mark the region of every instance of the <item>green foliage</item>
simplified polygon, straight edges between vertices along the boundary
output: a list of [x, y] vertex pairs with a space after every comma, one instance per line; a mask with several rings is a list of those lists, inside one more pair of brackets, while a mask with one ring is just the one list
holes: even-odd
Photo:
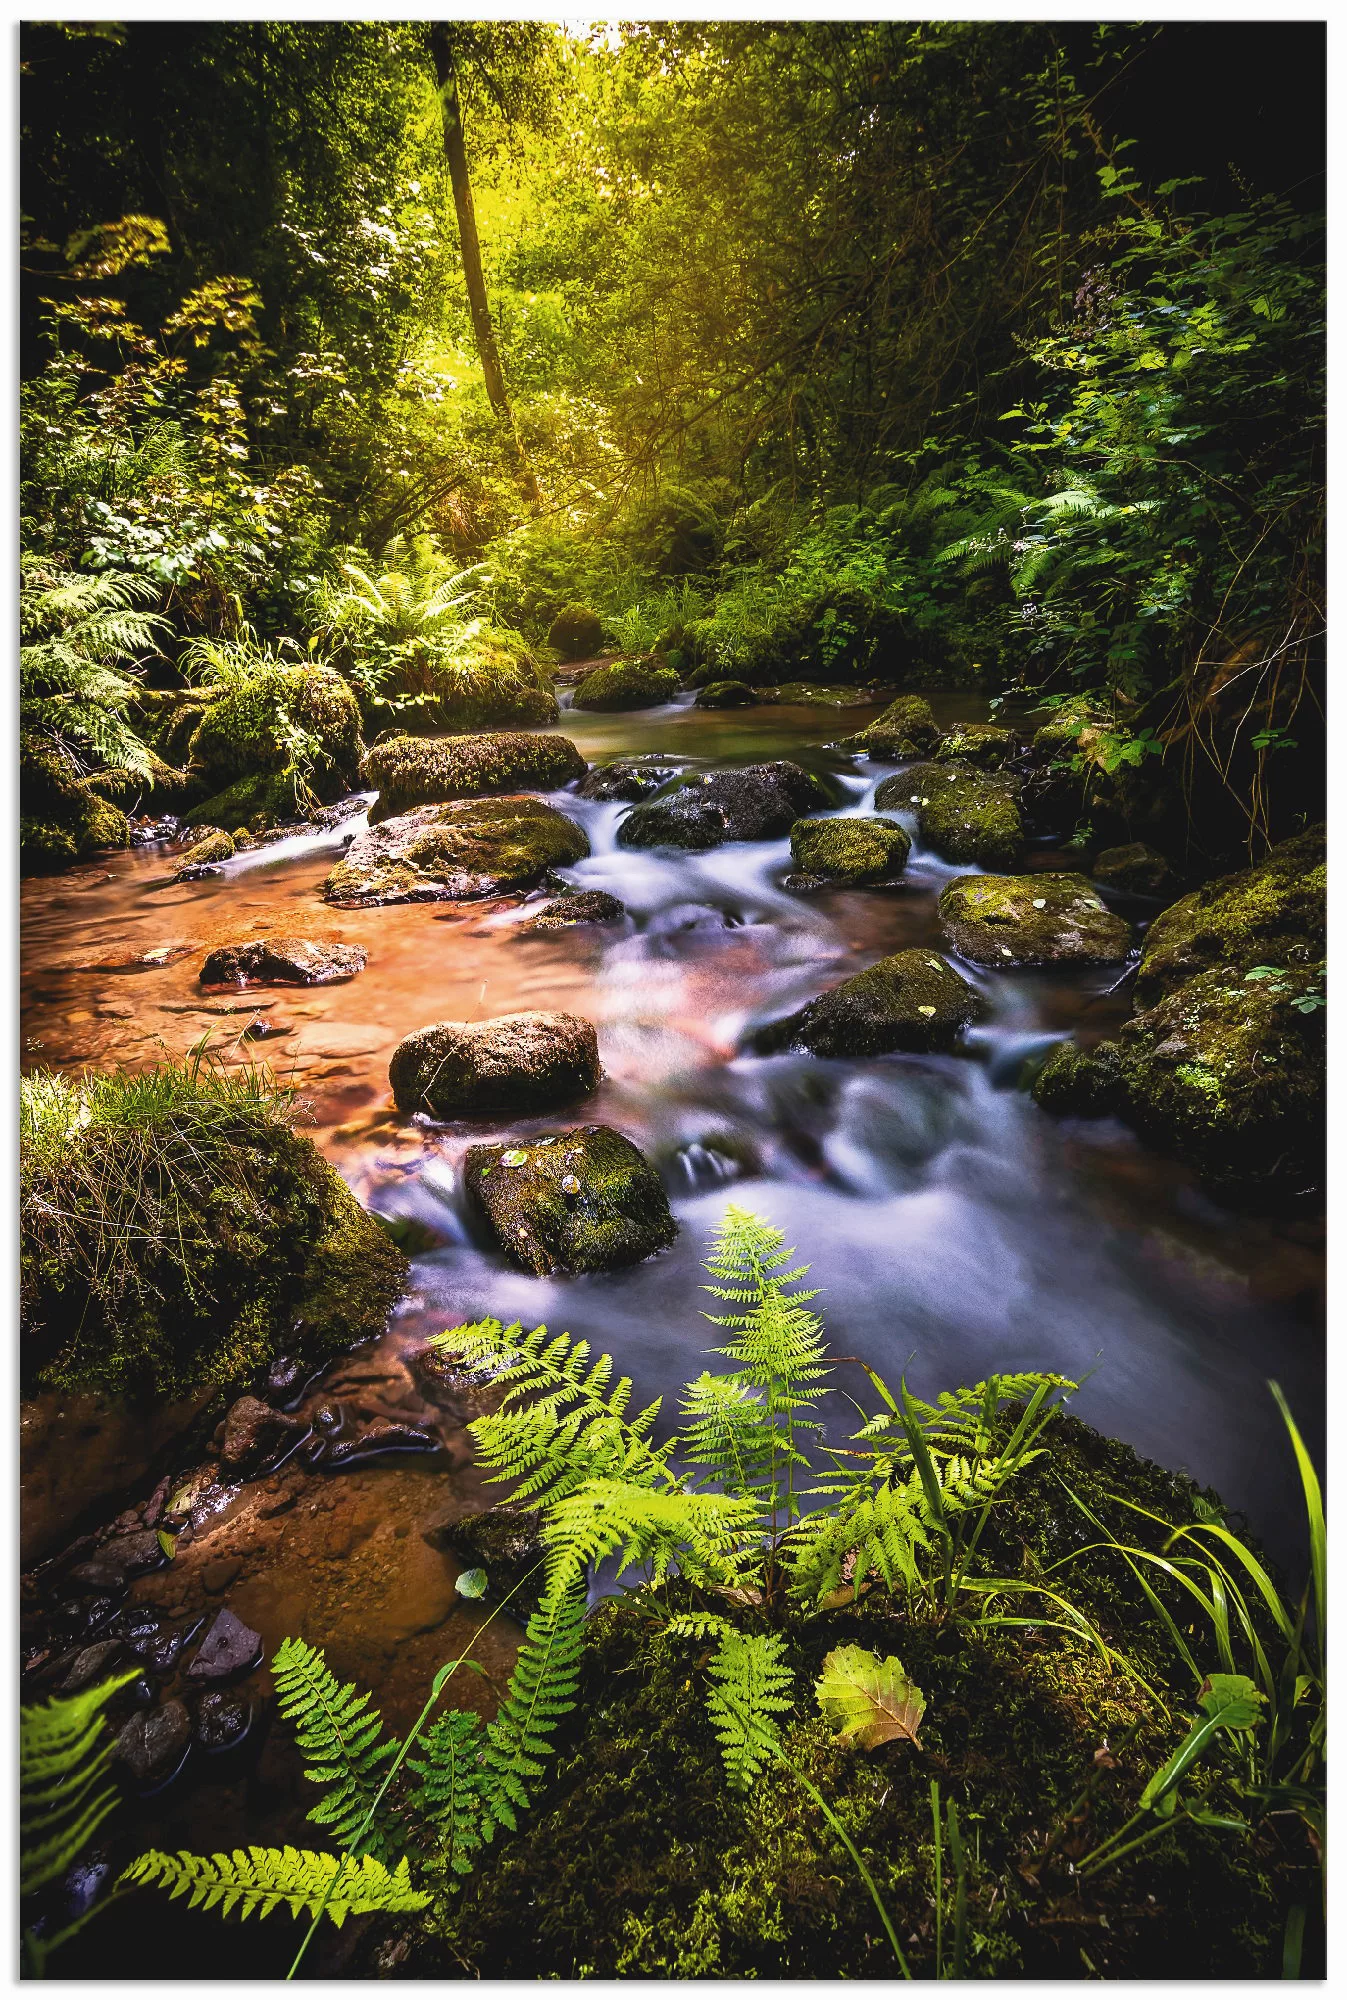
[[[313, 1824], [332, 1828], [332, 1839], [347, 1846], [364, 1824], [380, 1788], [384, 1766], [396, 1753], [396, 1745], [383, 1737], [383, 1723], [369, 1696], [335, 1680], [321, 1652], [299, 1639], [285, 1639], [271, 1661], [281, 1715], [292, 1726], [309, 1781], [326, 1787], [324, 1798], [306, 1815]], [[387, 1859], [388, 1843], [376, 1817], [364, 1838], [366, 1852]]]
[[792, 1676], [784, 1661], [785, 1641], [774, 1633], [747, 1633], [732, 1629], [725, 1631], [707, 1669], [712, 1684], [707, 1701], [708, 1712], [719, 1739], [727, 1780], [733, 1791], [748, 1792], [771, 1754], [763, 1739], [776, 1739], [778, 1716], [793, 1707]]
[[156, 596], [154, 586], [138, 576], [77, 575], [25, 555], [21, 565], [19, 687], [21, 732], [42, 740], [67, 760], [88, 760], [86, 765], [120, 767], [147, 778], [151, 771], [150, 753], [127, 721], [126, 711], [135, 691], [134, 675], [122, 670], [137, 668], [165, 628], [165, 620], [142, 608]]
[[468, 1875], [484, 1839], [481, 1817], [485, 1776], [482, 1765], [481, 1719], [471, 1711], [451, 1710], [439, 1717], [423, 1736], [423, 1755], [407, 1759], [408, 1769], [421, 1781], [409, 1800], [411, 1810], [433, 1830], [439, 1852], [452, 1876]]
[[553, 1747], [551, 1739], [563, 1717], [574, 1707], [583, 1647], [583, 1625], [587, 1607], [583, 1582], [568, 1587], [551, 1587], [530, 1620], [504, 1700], [487, 1731], [481, 1761], [482, 1837], [489, 1840], [499, 1826], [515, 1831], [517, 1811], [526, 1807]]
[[45, 1703], [20, 1707], [19, 1741], [20, 1895], [27, 1896], [64, 1874], [115, 1807], [119, 1796], [107, 1773], [114, 1743], [103, 1717], [108, 1703], [135, 1675], [131, 1671], [68, 1697], [55, 1696]]
[[255, 1914], [263, 1918], [283, 1908], [295, 1917], [306, 1911], [315, 1917], [323, 1910], [339, 1928], [348, 1915], [414, 1912], [425, 1908], [431, 1898], [412, 1887], [406, 1857], [391, 1871], [369, 1853], [358, 1858], [292, 1848], [271, 1849], [256, 1846], [207, 1856], [151, 1850], [138, 1857], [120, 1878], [119, 1886], [166, 1888], [172, 1900], [187, 1895], [189, 1907], [245, 1920]]

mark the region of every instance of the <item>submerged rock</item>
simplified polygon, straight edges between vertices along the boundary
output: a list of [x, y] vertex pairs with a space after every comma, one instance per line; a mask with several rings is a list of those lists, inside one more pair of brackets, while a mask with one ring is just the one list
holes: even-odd
[[223, 1467], [245, 1475], [259, 1469], [267, 1460], [283, 1450], [309, 1427], [300, 1419], [289, 1415], [252, 1396], [237, 1399], [227, 1413], [220, 1460]]
[[553, 791], [584, 775], [588, 766], [573, 743], [565, 736], [524, 732], [495, 732], [443, 738], [394, 736], [367, 752], [360, 769], [365, 785], [378, 787], [379, 795], [368, 815], [371, 827], [421, 805], [532, 790]]
[[548, 935], [578, 927], [617, 922], [628, 914], [619, 899], [604, 891], [586, 891], [559, 898], [537, 914], [517, 924], [515, 936]]
[[359, 833], [327, 878], [323, 893], [331, 903], [348, 906], [443, 900], [471, 900], [533, 886], [549, 868], [568, 865], [589, 855], [589, 841], [576, 823], [538, 799], [527, 796], [491, 797], [422, 807]]
[[390, 1062], [389, 1077], [398, 1109], [404, 1112], [425, 1111], [439, 1118], [460, 1118], [507, 1111], [539, 1112], [593, 1092], [601, 1076], [595, 1028], [589, 1021], [567, 1013], [520, 1012], [480, 1022], [444, 1022], [421, 1029], [400, 1043]]
[[542, 1512], [503, 1504], [444, 1523], [428, 1532], [426, 1538], [433, 1547], [450, 1549], [468, 1566], [479, 1566], [486, 1571], [488, 1592], [497, 1603], [509, 1597], [511, 1614], [520, 1619], [537, 1607], [543, 1589], [545, 1550], [541, 1540]]
[[1131, 946], [1131, 926], [1109, 911], [1085, 877], [1073, 873], [1012, 876], [980, 875], [956, 877], [943, 891], [938, 904], [941, 924], [955, 951], [977, 964], [1000, 968], [1054, 964], [1101, 965], [1122, 962]]
[[895, 700], [865, 729], [843, 740], [842, 747], [884, 760], [928, 755], [934, 748], [940, 735], [929, 704], [922, 696], [906, 695]]
[[742, 681], [727, 679], [708, 683], [700, 689], [696, 697], [695, 706], [704, 709], [721, 709], [750, 706], [759, 698], [750, 686]]
[[1305, 967], [1325, 957], [1326, 891], [1326, 830], [1320, 825], [1273, 848], [1263, 861], [1247, 869], [1215, 879], [1160, 913], [1148, 932], [1135, 986], [1138, 1004], [1147, 1007], [1197, 973], [1220, 964], [1249, 970], [1256, 964]]
[[887, 880], [899, 875], [906, 865], [911, 845], [908, 834], [897, 822], [880, 817], [842, 817], [798, 820], [791, 830], [791, 850], [796, 869], [806, 878], [862, 884]]
[[1004, 726], [982, 723], [958, 724], [942, 735], [934, 754], [937, 761], [944, 762], [958, 760], [983, 769], [998, 769], [1015, 754], [1019, 746], [1014, 733]]
[[856, 707], [869, 705], [873, 698], [867, 691], [853, 685], [824, 685], [808, 682], [794, 681], [784, 683], [774, 688], [762, 688], [755, 699], [761, 703], [773, 702], [777, 704], [840, 708]]
[[875, 792], [876, 810], [914, 809], [922, 840], [946, 860], [975, 863], [984, 868], [1013, 868], [1021, 858], [1025, 838], [1018, 804], [1019, 785], [1011, 775], [979, 772], [966, 764], [923, 763], [905, 770], [884, 781]]
[[523, 1268], [541, 1276], [558, 1271], [591, 1273], [637, 1263], [672, 1242], [677, 1232], [659, 1177], [635, 1145], [622, 1134], [601, 1125], [569, 1130], [522, 1146], [481, 1145], [468, 1149], [463, 1169], [466, 1188], [506, 1253]]
[[188, 1752], [192, 1734], [191, 1719], [184, 1703], [175, 1699], [132, 1716], [118, 1734], [112, 1753], [114, 1760], [122, 1765], [138, 1786], [157, 1788], [165, 1784], [176, 1774]]
[[618, 828], [618, 844], [639, 849], [666, 845], [687, 850], [704, 850], [729, 841], [775, 839], [784, 836], [800, 815], [831, 803], [821, 782], [791, 760], [782, 760], [690, 777], [668, 795], [636, 806]]
[[233, 1747], [247, 1735], [253, 1719], [253, 1705], [247, 1696], [235, 1690], [209, 1689], [197, 1700], [193, 1732], [194, 1741], [208, 1753], [215, 1754]]
[[655, 753], [616, 760], [593, 768], [577, 787], [577, 796], [600, 802], [636, 802], [659, 790], [679, 773], [681, 764]]
[[218, 1612], [187, 1671], [189, 1680], [200, 1681], [221, 1680], [250, 1669], [262, 1658], [262, 1637], [226, 1607]]
[[580, 682], [573, 695], [574, 706], [580, 709], [604, 712], [630, 711], [662, 705], [673, 700], [679, 690], [679, 677], [677, 671], [655, 659], [617, 659], [597, 668]]
[[930, 950], [914, 949], [892, 955], [823, 994], [785, 1021], [772, 1024], [755, 1035], [754, 1046], [761, 1054], [796, 1047], [822, 1057], [874, 1055], [900, 1050], [920, 1051], [949, 1046], [980, 1009], [980, 999], [974, 988], [939, 956]]
[[1094, 879], [1105, 887], [1127, 894], [1158, 897], [1174, 887], [1173, 875], [1164, 856], [1141, 841], [1103, 850], [1096, 857], [1093, 869]]
[[347, 981], [363, 970], [368, 958], [359, 946], [315, 941], [293, 936], [253, 940], [217, 947], [204, 960], [199, 977], [201, 985], [231, 985], [272, 984], [320, 985]]

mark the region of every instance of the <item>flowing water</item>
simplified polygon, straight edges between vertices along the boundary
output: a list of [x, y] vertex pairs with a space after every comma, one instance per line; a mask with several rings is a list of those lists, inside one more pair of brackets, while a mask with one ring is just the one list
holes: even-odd
[[[517, 907], [420, 905], [338, 912], [321, 901], [322, 880], [357, 820], [240, 855], [216, 879], [174, 886], [171, 849], [154, 846], [24, 888], [23, 1062], [134, 1068], [208, 1040], [230, 1060], [265, 1060], [301, 1087], [315, 1140], [369, 1206], [424, 1230], [391, 1345], [411, 1350], [426, 1333], [484, 1314], [565, 1328], [612, 1352], [643, 1398], [663, 1393], [668, 1414], [716, 1334], [702, 1318], [700, 1258], [731, 1200], [777, 1223], [811, 1262], [833, 1346], [928, 1394], [1002, 1369], [1045, 1368], [1087, 1381], [1073, 1407], [1090, 1422], [1221, 1491], [1289, 1561], [1297, 1556], [1295, 1472], [1265, 1378], [1279, 1378], [1314, 1447], [1322, 1430], [1321, 1258], [1313, 1229], [1228, 1214], [1116, 1123], [1053, 1123], [1016, 1086], [1024, 1061], [1070, 1030], [1087, 1043], [1114, 1029], [1128, 1009], [1116, 972], [974, 974], [988, 1009], [960, 1054], [843, 1061], [740, 1053], [747, 1032], [892, 950], [940, 943], [935, 898], [954, 870], [916, 843], [901, 887], [803, 894], [787, 891], [788, 842], [740, 843], [694, 855], [621, 850], [614, 839], [624, 808], [559, 794], [552, 800], [584, 824], [593, 852], [564, 874], [579, 887], [610, 890], [630, 912], [624, 924], [522, 939]], [[488, 1137], [556, 1130], [577, 1119], [616, 1125], [654, 1159], [682, 1229], [673, 1249], [617, 1274], [538, 1280], [509, 1268], [462, 1204], [458, 1168], [467, 1145]], [[606, 1079], [578, 1112], [504, 1124], [440, 1125], [393, 1111], [386, 1066], [400, 1037], [437, 1019], [476, 1019], [532, 1007], [573, 1011], [596, 1022]], [[870, 717], [798, 708], [708, 714], [684, 702], [632, 716], [564, 715], [562, 725], [589, 759], [656, 749], [699, 766], [793, 755], [825, 777], [840, 812], [865, 813], [890, 770], [825, 747]], [[286, 932], [350, 941], [368, 950], [368, 968], [347, 985], [242, 996], [203, 995], [196, 978], [203, 949], [227, 938]], [[942, 724], [973, 713], [971, 698], [934, 698]], [[273, 1032], [260, 1044], [241, 1033], [257, 1017]], [[1061, 866], [1047, 846], [1028, 865]]]

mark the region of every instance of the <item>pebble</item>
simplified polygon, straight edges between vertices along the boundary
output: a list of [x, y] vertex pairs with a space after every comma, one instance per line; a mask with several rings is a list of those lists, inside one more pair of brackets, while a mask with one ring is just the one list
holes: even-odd
[[188, 1670], [188, 1680], [203, 1681], [223, 1679], [256, 1665], [261, 1658], [262, 1644], [260, 1634], [245, 1625], [228, 1607], [218, 1613]]
[[75, 1693], [105, 1678], [111, 1670], [111, 1663], [121, 1649], [120, 1639], [110, 1639], [86, 1648], [79, 1653], [60, 1684], [59, 1691], [67, 1695]]
[[215, 1754], [233, 1747], [248, 1733], [253, 1717], [253, 1705], [246, 1697], [234, 1691], [210, 1690], [201, 1696], [197, 1706], [193, 1733], [197, 1743], [209, 1753]]
[[140, 1785], [158, 1787], [168, 1782], [178, 1771], [190, 1746], [192, 1730], [191, 1720], [184, 1702], [173, 1699], [160, 1707], [132, 1716], [116, 1738], [113, 1755]]

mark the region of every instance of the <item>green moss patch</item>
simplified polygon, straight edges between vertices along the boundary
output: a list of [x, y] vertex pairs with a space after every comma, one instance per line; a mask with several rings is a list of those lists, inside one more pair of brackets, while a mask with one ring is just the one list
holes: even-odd
[[1147, 1007], [1197, 973], [1221, 963], [1247, 970], [1256, 964], [1307, 966], [1324, 958], [1326, 928], [1326, 831], [1321, 825], [1272, 849], [1264, 860], [1253, 867], [1215, 879], [1162, 912], [1148, 932], [1136, 985], [1137, 1003]]
[[802, 875], [829, 881], [862, 883], [882, 881], [898, 875], [906, 865], [911, 845], [908, 834], [897, 822], [881, 817], [841, 817], [798, 820], [790, 831], [792, 860]]
[[677, 1231], [659, 1177], [635, 1145], [623, 1135], [604, 1126], [589, 1126], [551, 1135], [519, 1146], [474, 1146], [466, 1154], [463, 1171], [465, 1186], [505, 1253], [518, 1265], [535, 1273], [603, 1271], [639, 1262], [673, 1241]]
[[824, 1058], [875, 1055], [897, 1050], [924, 1050], [949, 1046], [981, 1008], [977, 991], [936, 953], [916, 948], [888, 957], [813, 1000], [798, 1013], [759, 1032], [753, 1044], [761, 1054], [796, 1046]]
[[842, 747], [864, 752], [879, 759], [900, 759], [929, 754], [935, 747], [939, 733], [930, 705], [922, 696], [908, 695], [897, 698], [867, 727], [855, 735], [844, 739]]
[[378, 787], [379, 795], [368, 817], [373, 825], [420, 805], [531, 789], [553, 790], [584, 776], [588, 764], [567, 737], [509, 731], [443, 738], [393, 737], [369, 750], [360, 767], [363, 784]]
[[1025, 836], [1018, 804], [1019, 786], [1010, 775], [983, 773], [964, 763], [925, 763], [911, 767], [886, 780], [875, 793], [876, 810], [908, 809], [915, 811], [922, 840], [948, 861], [973, 862], [984, 868], [1013, 868], [1021, 858]]
[[671, 701], [678, 692], [679, 677], [674, 669], [653, 659], [620, 659], [593, 671], [576, 688], [573, 699], [577, 708], [601, 711], [626, 711], [658, 706]]
[[957, 877], [944, 888], [938, 905], [941, 924], [954, 949], [975, 963], [998, 968], [1053, 964], [1112, 964], [1124, 960], [1131, 943], [1131, 926], [1108, 910], [1084, 876], [1069, 874], [1038, 874], [1017, 876], [978, 875]]
[[465, 800], [420, 808], [360, 832], [328, 876], [323, 890], [328, 901], [341, 905], [360, 906], [413, 901], [468, 900], [534, 886], [547, 869], [571, 864], [589, 854], [588, 838], [576, 823], [536, 798], [522, 796]]

